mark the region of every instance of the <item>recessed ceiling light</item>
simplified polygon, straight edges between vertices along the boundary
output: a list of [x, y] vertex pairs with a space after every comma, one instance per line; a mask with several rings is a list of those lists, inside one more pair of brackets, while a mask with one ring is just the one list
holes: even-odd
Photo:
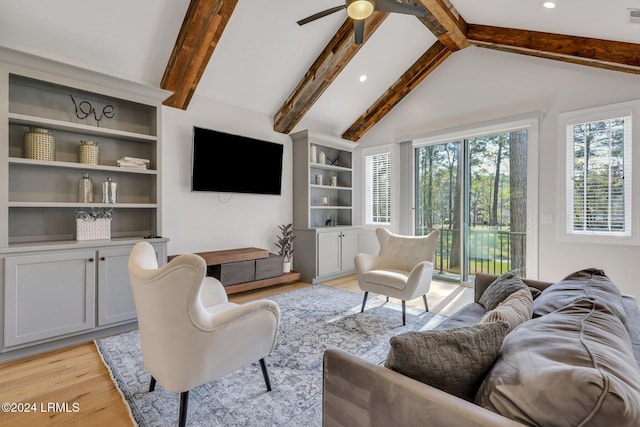
[[367, 77], [367, 76], [363, 74], [364, 75], [362, 75], [359, 77], [359, 81], [362, 82], [366, 81]]
[[556, 5], [555, 1], [544, 1], [542, 4], [542, 6], [548, 9], [552, 9], [556, 7]]

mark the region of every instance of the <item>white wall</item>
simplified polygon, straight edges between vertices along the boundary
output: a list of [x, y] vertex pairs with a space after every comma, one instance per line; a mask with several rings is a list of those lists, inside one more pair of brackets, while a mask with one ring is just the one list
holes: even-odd
[[[412, 136], [467, 124], [477, 123], [534, 111], [541, 111], [545, 114], [540, 126], [539, 157], [539, 213], [553, 213], [554, 224], [539, 224], [539, 279], [555, 281], [576, 270], [587, 267], [602, 267], [624, 292], [640, 296], [640, 282], [635, 264], [640, 260], [640, 246], [577, 244], [558, 241], [556, 230], [558, 194], [562, 186], [562, 173], [557, 159], [558, 149], [557, 126], [557, 113], [636, 99], [640, 99], [640, 76], [472, 47], [454, 54], [429, 76], [425, 81], [390, 112], [384, 119], [360, 140], [361, 148], [407, 139]], [[634, 150], [640, 149], [640, 135], [635, 134]], [[635, 188], [634, 197], [640, 195], [640, 189]]]
[[[184, 253], [247, 247], [257, 247], [275, 251], [274, 242], [278, 224], [292, 222], [292, 142], [288, 135], [273, 132], [273, 118], [233, 106], [194, 96], [187, 111], [164, 107], [162, 113], [162, 235], [169, 238], [168, 251], [170, 255]], [[267, 195], [238, 194], [195, 192], [190, 190], [193, 125], [225, 132], [284, 144], [282, 191], [281, 196]], [[219, 159], [212, 167], [233, 168], [226, 159]]]

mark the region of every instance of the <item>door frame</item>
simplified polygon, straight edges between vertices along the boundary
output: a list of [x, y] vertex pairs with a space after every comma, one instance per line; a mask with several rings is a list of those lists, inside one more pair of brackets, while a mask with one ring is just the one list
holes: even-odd
[[[436, 131], [420, 135], [412, 138], [410, 164], [405, 166], [411, 170], [411, 187], [406, 190], [411, 192], [412, 209], [406, 213], [412, 217], [402, 219], [408, 221], [412, 224], [412, 230], [415, 230], [415, 212], [416, 208], [415, 191], [415, 149], [422, 146], [439, 144], [448, 142], [521, 129], [528, 129], [527, 154], [527, 224], [526, 261], [528, 278], [535, 279], [539, 278], [538, 219], [538, 163], [539, 129], [542, 112], [533, 112], [520, 115], [513, 116]], [[461, 204], [461, 218], [465, 218], [464, 213], [464, 204]], [[465, 251], [463, 245], [460, 251]]]

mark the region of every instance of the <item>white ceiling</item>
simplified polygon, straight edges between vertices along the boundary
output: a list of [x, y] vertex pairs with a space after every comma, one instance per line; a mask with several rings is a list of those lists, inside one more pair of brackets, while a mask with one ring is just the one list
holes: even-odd
[[[66, 0], [0, 0], [0, 45], [32, 53], [155, 86], [159, 84], [188, 5], [189, 0], [112, 0], [108, 1]], [[340, 4], [340, 0], [240, 0], [197, 89], [196, 95], [205, 97], [273, 116], [345, 19], [346, 13], [342, 11], [301, 27], [295, 21], [321, 10]], [[415, 17], [395, 14], [386, 20], [308, 113], [296, 129], [314, 126], [339, 135], [372, 104], [435, 41], [435, 37]], [[640, 0], [558, 0], [558, 8], [551, 10], [541, 8], [541, 0], [451, 0], [466, 22], [640, 43], [640, 24], [628, 24], [628, 8], [640, 8]], [[367, 74], [368, 78], [363, 84], [358, 81], [360, 74]]]

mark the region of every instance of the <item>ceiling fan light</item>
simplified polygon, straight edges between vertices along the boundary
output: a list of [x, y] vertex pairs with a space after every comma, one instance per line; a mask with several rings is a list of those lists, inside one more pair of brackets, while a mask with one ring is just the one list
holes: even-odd
[[374, 11], [374, 6], [372, 2], [368, 0], [350, 0], [347, 7], [347, 13], [349, 17], [356, 20], [365, 19], [372, 15]]

